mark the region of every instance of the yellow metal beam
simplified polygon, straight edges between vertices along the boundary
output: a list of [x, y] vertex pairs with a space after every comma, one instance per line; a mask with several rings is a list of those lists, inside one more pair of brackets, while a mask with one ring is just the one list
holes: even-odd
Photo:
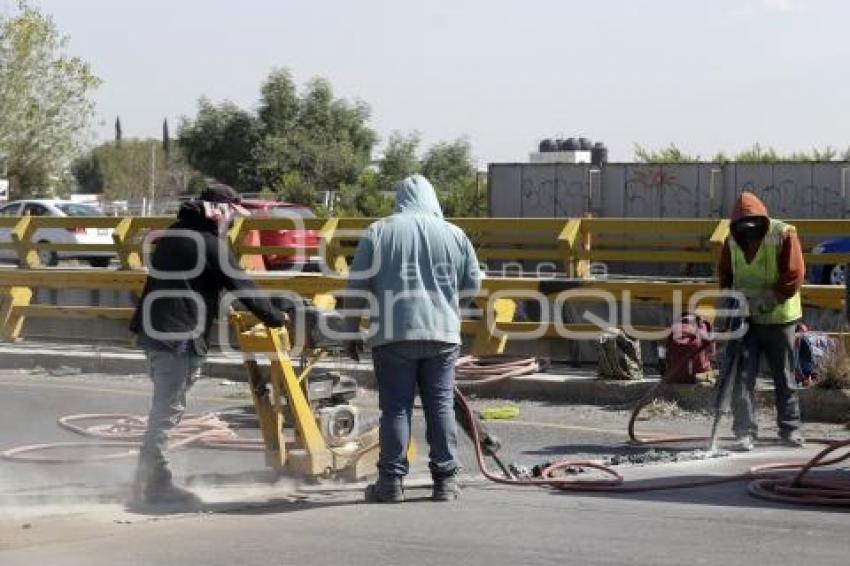
[[516, 312], [516, 302], [512, 299], [503, 298], [492, 301], [487, 306], [488, 308], [492, 307], [494, 311], [494, 316], [488, 321], [486, 316], [479, 322], [472, 345], [472, 353], [478, 355], [495, 354], [499, 354], [503, 353], [507, 342], [507, 336], [494, 336], [495, 329], [498, 324], [512, 321]]
[[5, 341], [14, 341], [19, 338], [25, 319], [15, 310], [30, 304], [33, 293], [31, 288], [27, 287], [0, 287], [0, 336]]
[[41, 265], [37, 252], [33, 246], [32, 237], [37, 229], [34, 221], [34, 217], [28, 215], [20, 218], [10, 233], [11, 240], [17, 249], [19, 265], [28, 268], [39, 268]]

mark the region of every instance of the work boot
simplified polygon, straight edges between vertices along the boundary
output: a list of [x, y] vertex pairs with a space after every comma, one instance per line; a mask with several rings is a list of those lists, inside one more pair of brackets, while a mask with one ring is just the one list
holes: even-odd
[[171, 472], [164, 463], [149, 463], [140, 461], [133, 487], [133, 501], [138, 504], [155, 505], [167, 504], [198, 505], [203, 503], [196, 495], [189, 491], [174, 485]]
[[372, 503], [401, 503], [405, 500], [403, 485], [401, 477], [384, 477], [380, 476], [375, 483], [368, 485], [365, 491], [365, 501]]
[[799, 430], [794, 430], [789, 433], [780, 435], [780, 439], [781, 443], [786, 446], [796, 448], [801, 448], [805, 446], [805, 440], [802, 434]]
[[451, 476], [439, 478], [434, 477], [433, 484], [432, 495], [431, 497], [432, 501], [438, 501], [443, 502], [456, 500], [460, 494], [460, 488], [458, 484], [456, 474], [451, 475]]
[[752, 436], [748, 435], [744, 435], [736, 438], [734, 449], [738, 451], [747, 452], [754, 450], [754, 442]]

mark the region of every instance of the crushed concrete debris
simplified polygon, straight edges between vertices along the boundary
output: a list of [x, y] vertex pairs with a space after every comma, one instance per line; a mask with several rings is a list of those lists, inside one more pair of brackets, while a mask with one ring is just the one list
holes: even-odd
[[[652, 464], [674, 463], [706, 460], [730, 456], [728, 452], [720, 450], [711, 451], [703, 450], [675, 451], [651, 449], [645, 452], [634, 454], [622, 454], [607, 456], [595, 461], [603, 465], [608, 466], [634, 465], [638, 466]], [[522, 479], [541, 478], [544, 470], [557, 462], [548, 461], [530, 467], [525, 465], [513, 463], [508, 466], [515, 477]], [[580, 466], [570, 466], [558, 471], [562, 474], [573, 475], [585, 473], [586, 469]]]
[[641, 465], [657, 463], [671, 463], [693, 461], [705, 460], [729, 456], [728, 452], [717, 450], [712, 452], [705, 450], [679, 451], [670, 451], [651, 449], [649, 451], [637, 454], [619, 455], [614, 455], [603, 460], [604, 465], [613, 466], [626, 464], [635, 465]]
[[56, 368], [51, 368], [46, 371], [52, 376], [63, 376], [78, 375], [82, 374], [82, 368], [67, 366], [63, 365]]

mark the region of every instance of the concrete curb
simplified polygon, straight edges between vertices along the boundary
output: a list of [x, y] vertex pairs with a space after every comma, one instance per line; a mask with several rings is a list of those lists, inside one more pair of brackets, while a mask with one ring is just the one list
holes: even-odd
[[[488, 385], [462, 388], [475, 397], [536, 401], [557, 404], [625, 405], [629, 408], [659, 382], [656, 376], [637, 381], [618, 381], [597, 379], [593, 370], [556, 368], [552, 373], [530, 375]], [[0, 369], [52, 369], [71, 368], [82, 373], [138, 374], [145, 375], [148, 370], [144, 355], [138, 350], [117, 347], [28, 343], [0, 345]], [[800, 391], [801, 408], [805, 421], [841, 423], [850, 421], [850, 390], [828, 390], [812, 388]], [[665, 385], [658, 394], [665, 399], [676, 402], [686, 410], [702, 410], [712, 406], [713, 388], [705, 385]], [[246, 375], [240, 358], [218, 354], [209, 357], [204, 369], [204, 377], [244, 382]], [[374, 389], [374, 377], [370, 362], [346, 362], [317, 363], [319, 369], [340, 371], [355, 378], [361, 386]], [[773, 390], [763, 381], [756, 393], [760, 406], [772, 406], [774, 402]]]

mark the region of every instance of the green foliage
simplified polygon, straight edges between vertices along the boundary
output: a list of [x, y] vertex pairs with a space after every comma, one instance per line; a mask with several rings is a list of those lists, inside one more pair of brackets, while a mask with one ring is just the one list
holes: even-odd
[[741, 163], [774, 163], [782, 160], [777, 152], [772, 147], [764, 148], [758, 143], [754, 144], [749, 148], [735, 154], [733, 161]]
[[262, 125], [257, 117], [229, 102], [215, 105], [205, 98], [200, 98], [198, 114], [193, 121], [184, 120], [178, 132], [178, 142], [188, 163], [202, 173], [230, 185], [257, 190], [253, 151], [262, 140]]
[[470, 142], [467, 138], [461, 138], [451, 142], [441, 142], [431, 147], [425, 154], [422, 165], [422, 172], [432, 183], [439, 192], [452, 191], [456, 185], [468, 183], [475, 178], [475, 167], [472, 159]]
[[171, 141], [167, 119], [164, 119], [163, 123], [162, 142], [162, 148], [166, 161], [166, 162], [170, 161], [171, 151]]
[[429, 179], [436, 189], [445, 217], [474, 217], [482, 215], [486, 208], [486, 184], [479, 180], [473, 160], [470, 144], [468, 138], [460, 138], [452, 142], [442, 142], [433, 146], [426, 152], [422, 166], [422, 173]]
[[113, 143], [104, 143], [74, 161], [71, 166], [71, 170], [81, 192], [103, 192], [109, 199], [120, 200], [138, 199], [150, 196], [151, 170], [154, 165], [154, 179], [156, 196], [174, 198], [180, 194], [196, 191], [205, 180], [185, 164], [178, 152], [172, 152], [171, 159], [167, 161], [161, 142], [153, 139], [126, 139], [120, 146]]
[[466, 217], [479, 217], [487, 215], [487, 185], [485, 180], [475, 175], [460, 182], [454, 183], [448, 191], [442, 191], [438, 192], [444, 216], [457, 218]]
[[335, 98], [330, 82], [319, 78], [309, 81], [300, 97], [288, 70], [274, 70], [261, 86], [261, 100], [256, 114], [241, 109], [230, 103], [215, 105], [204, 99], [200, 101], [198, 114], [194, 120], [185, 120], [180, 129], [178, 139], [190, 164], [205, 174], [244, 190], [257, 191], [268, 189], [281, 196], [294, 195], [303, 201], [314, 200], [317, 190], [336, 190], [342, 185], [356, 182], [358, 175], [368, 163], [376, 138], [374, 132], [368, 127], [369, 107], [361, 102], [352, 103]]
[[395, 201], [390, 193], [378, 189], [379, 174], [370, 169], [366, 169], [361, 174], [355, 184], [341, 186], [333, 212], [334, 215], [344, 217], [380, 217], [390, 215]]
[[389, 192], [393, 190], [395, 183], [413, 174], [420, 172], [421, 167], [417, 157], [417, 152], [420, 141], [419, 132], [413, 132], [406, 134], [396, 131], [391, 134], [384, 150], [378, 173], [375, 178], [375, 188], [379, 191]]
[[92, 152], [73, 161], [71, 165], [71, 173], [76, 180], [79, 187], [79, 192], [89, 194], [102, 193], [106, 183], [100, 161], [100, 157], [96, 152]]
[[87, 96], [100, 82], [85, 61], [67, 54], [68, 38], [60, 34], [53, 19], [22, 1], [11, 16], [0, 15], [0, 121], [0, 155], [5, 155], [14, 195], [20, 197], [54, 186], [61, 180], [67, 165], [82, 145], [94, 112], [94, 106]]
[[[850, 160], [850, 148], [842, 154], [835, 148], [827, 146], [822, 149], [814, 148], [809, 152], [803, 151], [794, 152], [784, 155], [779, 153], [772, 147], [763, 147], [758, 143], [754, 143], [751, 147], [729, 156], [723, 152], [716, 153], [709, 162], [716, 163], [727, 163], [731, 162], [744, 163], [812, 162], [821, 161], [832, 161], [838, 158], [845, 161]], [[693, 156], [682, 153], [674, 144], [660, 150], [650, 150], [639, 144], [635, 144], [635, 160], [644, 163], [688, 163], [701, 161], [698, 156]]]
[[698, 156], [687, 154], [681, 151], [675, 144], [671, 143], [667, 147], [655, 150], [650, 149], [635, 142], [634, 151], [634, 155], [635, 161], [642, 163], [656, 164], [671, 163], [689, 163], [701, 161]]
[[268, 188], [264, 193], [269, 196], [277, 196], [288, 202], [309, 205], [314, 205], [316, 201], [316, 191], [314, 186], [303, 178], [298, 171], [289, 171], [283, 175], [279, 181]]

